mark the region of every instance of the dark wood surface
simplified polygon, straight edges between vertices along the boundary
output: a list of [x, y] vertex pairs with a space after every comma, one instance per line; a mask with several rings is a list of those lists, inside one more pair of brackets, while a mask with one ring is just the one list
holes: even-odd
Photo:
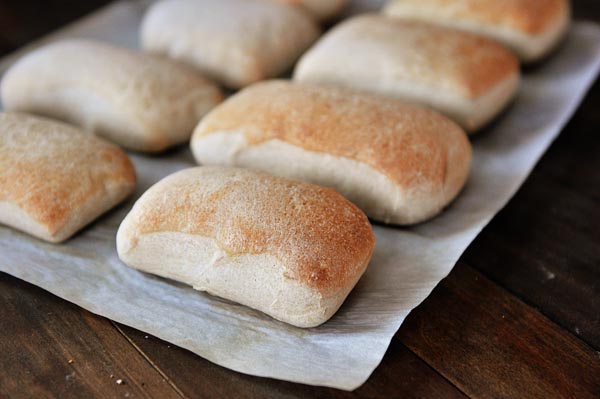
[[[367, 382], [353, 393], [248, 376], [222, 368], [188, 352], [146, 334], [92, 314], [27, 283], [0, 272], [0, 398], [91, 398], [95, 397], [210, 398], [299, 398], [303, 397], [364, 398], [600, 398], [600, 85], [596, 83], [575, 115], [514, 198], [471, 245], [449, 277], [443, 281], [423, 304], [413, 311], [394, 338], [382, 363]], [[6, 53], [108, 1], [41, 1], [0, 1], [0, 55]], [[572, 2], [576, 18], [600, 21], [600, 0], [581, 0]]]

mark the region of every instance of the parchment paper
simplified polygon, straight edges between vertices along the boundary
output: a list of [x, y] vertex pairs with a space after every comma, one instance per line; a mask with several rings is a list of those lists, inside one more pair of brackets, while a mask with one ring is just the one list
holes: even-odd
[[[573, 28], [568, 39], [557, 54], [536, 70], [525, 75], [518, 99], [497, 124], [473, 139], [474, 157], [472, 173], [464, 191], [444, 214], [425, 224], [407, 229], [375, 227], [377, 242], [375, 253], [368, 270], [339, 312], [327, 323], [317, 328], [304, 330], [275, 321], [259, 312], [198, 292], [179, 284], [138, 272], [123, 265], [116, 256], [115, 236], [118, 225], [132, 205], [133, 200], [105, 216], [63, 245], [47, 244], [5, 227], [0, 227], [0, 270], [39, 286], [90, 311], [149, 333], [193, 352], [220, 365], [248, 374], [351, 390], [361, 385], [379, 364], [393, 336], [409, 312], [425, 299], [442, 278], [448, 274], [461, 254], [486, 224], [509, 200], [574, 111], [597, 74], [600, 64], [600, 28], [592, 24], [578, 23]], [[65, 36], [86, 36], [135, 47], [137, 29], [143, 5], [134, 1], [115, 4], [50, 38]], [[194, 165], [188, 149], [183, 148], [159, 157], [132, 156], [140, 179], [135, 198], [153, 183], [170, 173]]]

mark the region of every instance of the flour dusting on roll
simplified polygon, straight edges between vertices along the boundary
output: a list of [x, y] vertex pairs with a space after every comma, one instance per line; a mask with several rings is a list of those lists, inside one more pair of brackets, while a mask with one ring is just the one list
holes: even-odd
[[116, 146], [67, 124], [47, 119], [19, 113], [0, 113], [0, 204], [0, 224], [4, 224], [44, 240], [55, 243], [62, 242], [96, 218], [119, 203], [132, 193], [135, 187], [136, 177], [134, 168], [126, 153]]
[[313, 327], [325, 322], [336, 312], [367, 267], [374, 248], [374, 236], [367, 217], [355, 206], [333, 190], [303, 182], [237, 168], [197, 167], [180, 171], [165, 178], [145, 192], [121, 224], [117, 236], [117, 249], [120, 258], [129, 266], [191, 285], [196, 289], [249, 306], [287, 323], [301, 327]]

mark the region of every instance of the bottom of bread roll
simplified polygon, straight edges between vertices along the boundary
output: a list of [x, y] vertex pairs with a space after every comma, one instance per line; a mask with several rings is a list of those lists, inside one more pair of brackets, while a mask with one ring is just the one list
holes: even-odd
[[0, 219], [1, 223], [8, 226], [22, 231], [38, 238], [55, 243], [62, 241], [66, 238], [66, 234], [64, 233], [59, 236], [54, 235], [48, 231], [46, 227], [32, 219], [29, 215], [16, 205], [8, 202], [0, 202]]
[[110, 187], [107, 189], [98, 191], [75, 209], [73, 209], [73, 213], [66, 219], [64, 224], [51, 227], [34, 219], [26, 212], [18, 206], [10, 202], [0, 201], [0, 223], [21, 231], [38, 238], [53, 243], [60, 243], [68, 239], [78, 231], [87, 225], [122, 201], [129, 195], [129, 191], [125, 191], [120, 187]]
[[117, 241], [119, 257], [130, 266], [142, 271], [188, 284], [195, 289], [242, 304], [261, 311], [279, 320], [296, 326], [305, 328], [318, 326], [328, 320], [339, 308], [357, 281], [353, 282], [333, 296], [325, 297], [317, 291], [286, 276], [285, 268], [274, 256], [266, 254], [242, 254], [230, 256], [219, 247], [214, 239], [198, 235], [175, 232], [159, 232], [142, 235], [136, 238], [128, 237], [127, 230], [119, 230]]

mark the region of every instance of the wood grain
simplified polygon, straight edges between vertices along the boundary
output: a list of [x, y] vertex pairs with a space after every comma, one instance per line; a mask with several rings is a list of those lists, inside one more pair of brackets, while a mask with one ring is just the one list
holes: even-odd
[[471, 398], [600, 398], [600, 354], [566, 331], [465, 264], [461, 262], [422, 305], [408, 317], [397, 335], [398, 339]]
[[600, 84], [596, 83], [590, 94], [564, 132], [552, 146], [528, 180], [509, 204], [484, 230], [472, 244], [463, 256], [465, 260], [494, 281], [509, 290], [553, 320], [571, 331], [597, 350], [600, 350], [600, 175], [600, 141], [598, 137], [600, 114], [597, 110], [600, 103]]
[[[140, 397], [181, 398], [170, 384], [123, 337], [108, 320], [94, 315], [74, 305], [60, 299], [38, 288], [2, 273], [0, 273], [0, 353], [0, 397], [21, 398], [49, 398]], [[119, 378], [124, 383], [118, 384]]]
[[297, 384], [266, 378], [253, 377], [231, 371], [199, 357], [190, 352], [134, 329], [119, 325], [119, 329], [130, 338], [139, 351], [144, 353], [186, 397], [219, 398], [318, 398], [322, 397], [343, 398], [390, 398], [394, 397], [409, 398], [464, 398], [465, 396], [398, 341], [392, 343], [383, 361], [365, 385], [353, 392], [347, 392], [334, 389]]

